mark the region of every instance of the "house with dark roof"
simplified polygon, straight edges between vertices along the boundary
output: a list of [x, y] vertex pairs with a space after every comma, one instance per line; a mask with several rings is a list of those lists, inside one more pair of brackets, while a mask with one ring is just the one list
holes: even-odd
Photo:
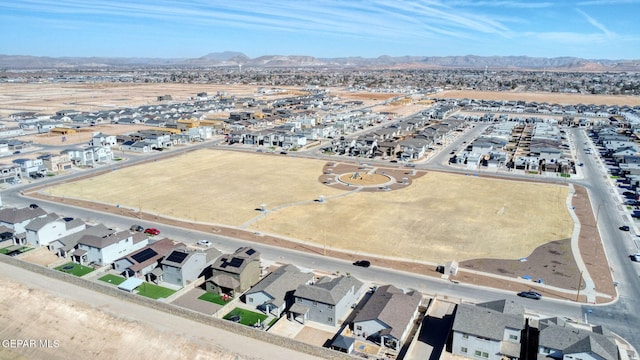
[[126, 231], [114, 232], [104, 236], [90, 235], [83, 235], [77, 242], [77, 249], [73, 254], [73, 260], [81, 264], [92, 263], [102, 266], [112, 263], [121, 257], [146, 246], [149, 240], [146, 233]]
[[211, 248], [204, 252], [188, 250], [184, 247], [173, 249], [161, 262], [161, 268], [162, 272], [154, 271], [153, 275], [158, 276], [158, 280], [164, 282], [182, 287], [194, 281], [203, 275], [203, 271], [221, 254], [217, 249]]
[[250, 247], [241, 247], [232, 254], [224, 254], [217, 259], [211, 266], [211, 275], [206, 282], [205, 287], [208, 292], [219, 294], [226, 294], [232, 296], [242, 293], [259, 281], [261, 272], [260, 263], [260, 253], [256, 250]]
[[15, 241], [17, 245], [26, 245], [26, 231], [25, 226], [35, 219], [46, 216], [48, 213], [38, 206], [34, 207], [30, 207], [20, 208], [4, 208], [0, 210], [0, 226], [4, 226], [12, 230], [15, 235]]
[[332, 278], [326, 276], [321, 278], [315, 283], [311, 285], [304, 284], [298, 286], [294, 293], [294, 303], [289, 310], [289, 317], [304, 324], [307, 320], [331, 326], [337, 326], [339, 320], [346, 316], [352, 305], [356, 303], [362, 294], [364, 284], [359, 280], [351, 276], [344, 276]]
[[539, 320], [539, 327], [538, 353], [543, 356], [553, 359], [561, 359], [568, 360], [572, 359], [591, 360], [615, 360], [619, 359], [618, 348], [612, 334], [599, 326], [592, 327], [586, 324], [580, 325], [555, 318]]
[[[62, 237], [51, 242], [48, 246], [49, 250], [55, 253], [60, 257], [66, 258], [70, 256], [77, 250], [78, 240], [85, 235], [106, 236], [115, 232], [115, 230], [107, 227], [102, 224], [97, 224], [99, 225], [91, 226], [87, 225], [85, 229], [79, 232]], [[76, 262], [80, 261], [78, 258]]]
[[65, 236], [84, 230], [86, 227], [85, 223], [80, 219], [71, 219], [68, 221], [54, 213], [50, 213], [45, 216], [34, 219], [25, 226], [27, 243], [33, 246], [47, 246], [53, 241]]
[[300, 271], [295, 265], [287, 264], [270, 273], [257, 284], [245, 293], [245, 302], [249, 305], [255, 306], [260, 310], [266, 313], [270, 313], [278, 317], [293, 303], [293, 293], [299, 285], [311, 283], [314, 277], [312, 273]]
[[412, 327], [414, 320], [419, 316], [418, 309], [422, 302], [422, 295], [416, 291], [410, 291], [406, 293], [392, 285], [386, 285], [378, 288], [371, 296], [363, 307], [358, 311], [352, 324], [352, 329], [354, 334], [366, 338], [370, 338], [386, 347], [396, 351], [400, 350], [405, 339]]
[[163, 238], [152, 243], [117, 260], [113, 264], [113, 269], [127, 277], [147, 277], [147, 281], [153, 281], [156, 277], [151, 278], [146, 276], [150, 273], [160, 264], [161, 259], [178, 247], [184, 246], [184, 244], [175, 242], [167, 238]]
[[516, 359], [520, 357], [520, 349], [521, 331], [524, 327], [524, 308], [512, 300], [498, 300], [475, 305], [463, 303], [457, 306], [455, 317], [452, 329], [451, 351], [455, 355], [477, 359], [500, 360], [506, 358]]

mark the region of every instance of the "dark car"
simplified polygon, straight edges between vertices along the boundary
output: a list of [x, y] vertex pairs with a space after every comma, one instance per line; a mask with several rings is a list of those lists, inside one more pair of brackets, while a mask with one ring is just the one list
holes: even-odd
[[130, 227], [130, 229], [131, 231], [140, 232], [144, 231], [144, 228], [142, 226], [135, 224]]
[[528, 291], [524, 292], [519, 292], [517, 295], [521, 297], [533, 299], [538, 300], [540, 300], [542, 296], [541, 294], [533, 291]]
[[280, 154], [285, 155], [287, 155], [287, 152], [283, 151], [281, 151]]
[[74, 220], [74, 218], [72, 217], [65, 217], [62, 219], [66, 222], [68, 222]]
[[158, 229], [154, 228], [148, 228], [144, 230], [144, 233], [151, 235], [156, 235], [160, 234], [160, 231]]
[[630, 260], [636, 262], [640, 262], [640, 253], [637, 253], [629, 255]]
[[241, 321], [241, 316], [236, 314], [231, 316], [227, 319], [227, 320], [238, 323]]
[[353, 263], [354, 266], [364, 267], [366, 268], [370, 266], [371, 265], [370, 261], [366, 260], [358, 260]]
[[630, 227], [626, 225], [622, 226], [621, 227], [620, 225], [619, 230], [624, 231], [630, 231]]

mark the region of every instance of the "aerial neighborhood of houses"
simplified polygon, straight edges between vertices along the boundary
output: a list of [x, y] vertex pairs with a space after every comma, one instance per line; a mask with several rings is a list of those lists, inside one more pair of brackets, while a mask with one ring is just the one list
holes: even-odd
[[[428, 354], [431, 350], [423, 340], [441, 332], [447, 354], [473, 359], [498, 359], [627, 360], [621, 339], [603, 327], [531, 312], [512, 300], [499, 300], [479, 303], [453, 302], [441, 297], [389, 284], [366, 282], [349, 273], [329, 272], [295, 266], [284, 261], [266, 261], [255, 247], [244, 246], [226, 254], [206, 242], [184, 243], [162, 236], [160, 230], [133, 225], [121, 230], [114, 226], [46, 211], [46, 205], [35, 203], [23, 208], [4, 207], [0, 208], [0, 252], [21, 260], [31, 254], [52, 258], [51, 269], [140, 296], [285, 337], [310, 328], [321, 338], [320, 346], [365, 358], [401, 358], [413, 353]], [[338, 99], [325, 90], [309, 86], [291, 94], [276, 88], [259, 88], [261, 94], [281, 94], [278, 98], [239, 97], [220, 92], [213, 96], [201, 91], [185, 102], [174, 101], [172, 95], [158, 95], [156, 104], [129, 108], [84, 112], [63, 109], [50, 116], [26, 111], [9, 116], [18, 126], [0, 129], [0, 157], [13, 157], [11, 163], [0, 163], [0, 184], [13, 187], [26, 181], [37, 182], [49, 176], [113, 164], [126, 154], [145, 157], [154, 152], [218, 141], [215, 146], [234, 147], [245, 151], [284, 154], [315, 144], [324, 155], [373, 159], [410, 167], [433, 155], [453, 138], [479, 125], [485, 128], [480, 135], [449, 154], [448, 166], [470, 170], [499, 170], [567, 177], [579, 171], [581, 163], [561, 125], [589, 128], [595, 142], [607, 151], [602, 155], [613, 160], [635, 189], [640, 185], [640, 149], [625, 130], [640, 127], [640, 109], [626, 106], [564, 105], [532, 102], [437, 98], [438, 89], [421, 92], [397, 89], [391, 103], [429, 104], [411, 117], [373, 111], [360, 101]], [[144, 129], [118, 135], [93, 131], [89, 143], [67, 145], [66, 138], [81, 130], [103, 124], [146, 125]], [[24, 135], [45, 133], [61, 138], [59, 146], [49, 148], [19, 139]], [[629, 194], [629, 205], [640, 205], [636, 190]], [[218, 113], [229, 113], [228, 118], [218, 118]]]
[[[310, 326], [333, 332], [326, 340], [328, 348], [356, 355], [375, 357], [393, 357], [408, 351], [421, 351], [419, 338], [430, 332], [446, 331], [446, 350], [452, 354], [475, 359], [519, 359], [526, 352], [534, 351], [540, 357], [549, 356], [555, 359], [620, 359], [617, 337], [601, 327], [527, 312], [521, 305], [507, 299], [477, 304], [448, 302], [435, 296], [408, 289], [400, 289], [391, 284], [367, 284], [349, 274], [324, 273], [283, 263], [263, 262], [258, 251], [251, 247], [242, 247], [231, 253], [225, 254], [210, 246], [188, 245], [166, 238], [158, 238], [135, 227], [122, 230], [48, 212], [36, 204], [23, 208], [1, 208], [0, 213], [0, 239], [11, 244], [2, 249], [4, 254], [20, 258], [30, 251], [44, 251], [59, 259], [52, 267], [57, 270], [140, 295], [285, 336], [292, 328]], [[429, 326], [448, 321], [449, 326]]]

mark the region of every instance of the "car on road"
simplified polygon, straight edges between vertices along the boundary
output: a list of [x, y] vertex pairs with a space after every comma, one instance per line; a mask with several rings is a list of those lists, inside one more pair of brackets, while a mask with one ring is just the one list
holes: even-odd
[[354, 266], [364, 267], [367, 268], [371, 265], [370, 261], [366, 260], [358, 260], [353, 263]]
[[621, 227], [620, 225], [619, 230], [624, 231], [630, 231], [630, 227], [626, 225], [622, 226]]
[[212, 243], [208, 240], [200, 240], [196, 242], [196, 244], [201, 246], [210, 247], [212, 246]]
[[584, 167], [584, 163], [579, 163], [578, 166], [582, 167], [583, 165]]
[[636, 253], [634, 254], [630, 254], [629, 256], [630, 260], [636, 262], [640, 262], [640, 253]]
[[151, 235], [159, 235], [160, 233], [160, 231], [158, 229], [154, 228], [148, 228], [144, 230], [144, 233]]
[[287, 152], [283, 151], [281, 151], [280, 154], [283, 155], [287, 155]]
[[143, 232], [144, 230], [144, 228], [140, 225], [135, 224], [130, 227], [131, 232], [132, 231], [137, 232]]
[[538, 300], [540, 300], [542, 296], [541, 294], [533, 291], [523, 291], [516, 294], [520, 297], [528, 298]]

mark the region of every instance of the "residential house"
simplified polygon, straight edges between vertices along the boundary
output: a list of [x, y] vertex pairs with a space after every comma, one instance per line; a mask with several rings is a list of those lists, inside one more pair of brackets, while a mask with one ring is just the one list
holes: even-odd
[[46, 169], [53, 172], [58, 172], [70, 170], [72, 167], [72, 163], [68, 154], [54, 154], [48, 153], [50, 154], [45, 154], [37, 157], [43, 161], [43, 164]]
[[110, 146], [108, 147], [115, 146], [117, 143], [117, 137], [114, 135], [107, 135], [100, 132], [94, 132], [92, 136], [92, 138], [89, 144], [92, 146]]
[[455, 317], [452, 329], [451, 351], [455, 355], [476, 359], [500, 360], [507, 359], [519, 359], [520, 352], [521, 331], [524, 327], [524, 308], [516, 302], [509, 300], [499, 300], [475, 305], [464, 303], [457, 306]]
[[32, 221], [37, 218], [44, 217], [48, 213], [38, 206], [29, 206], [31, 207], [19, 208], [6, 208], [0, 209], [0, 226], [5, 226], [13, 231], [15, 235], [15, 241], [17, 245], [26, 245], [26, 231], [25, 227]]
[[21, 178], [20, 175], [20, 166], [16, 164], [0, 164], [0, 183], [7, 183], [14, 182]]
[[13, 160], [13, 163], [19, 165], [21, 173], [21, 177], [26, 178], [31, 176], [35, 176], [35, 174], [42, 174], [46, 169], [42, 159], [36, 159], [20, 158]]
[[185, 246], [181, 243], [176, 243], [166, 237], [162, 239], [154, 242], [117, 260], [113, 264], [113, 269], [127, 277], [147, 277], [146, 281], [153, 281], [155, 277], [148, 276], [160, 263], [161, 259], [178, 247]]
[[278, 317], [293, 303], [293, 293], [299, 285], [311, 283], [314, 277], [312, 273], [300, 271], [296, 266], [288, 264], [280, 267], [276, 270], [265, 277], [261, 281], [245, 293], [245, 302], [249, 305], [255, 306], [260, 310], [266, 313], [270, 313]]
[[73, 254], [73, 260], [81, 264], [92, 263], [102, 266], [112, 263], [121, 257], [146, 246], [149, 240], [148, 236], [143, 233], [126, 230], [115, 233], [111, 233], [105, 236], [87, 235], [83, 235], [77, 242], [78, 248]]
[[139, 141], [129, 140], [122, 143], [120, 148], [124, 151], [130, 151], [137, 152], [146, 153], [151, 151], [151, 148], [149, 144], [143, 141]]
[[359, 310], [353, 322], [352, 327], [354, 334], [367, 338], [373, 339], [386, 347], [396, 351], [400, 350], [409, 332], [412, 328], [414, 320], [419, 316], [418, 309], [422, 302], [422, 295], [416, 291], [412, 291], [405, 293], [392, 285], [386, 285], [376, 289], [361, 310]]
[[86, 227], [85, 223], [80, 219], [68, 219], [68, 221], [54, 213], [50, 213], [44, 216], [34, 219], [25, 226], [27, 243], [33, 246], [48, 246], [51, 242], [68, 235], [84, 230]]
[[306, 284], [298, 286], [294, 293], [294, 303], [289, 310], [290, 318], [297, 320], [304, 324], [307, 320], [330, 326], [336, 326], [339, 320], [341, 320], [358, 300], [362, 294], [363, 287], [363, 283], [354, 277], [348, 276], [344, 276], [332, 278], [326, 276], [319, 279], [315, 284], [311, 285]]
[[62, 237], [51, 242], [48, 246], [49, 250], [55, 253], [60, 257], [66, 258], [72, 255], [72, 254], [77, 248], [79, 239], [86, 235], [91, 235], [101, 237], [107, 236], [114, 233], [114, 229], [109, 228], [102, 224], [100, 224], [93, 226], [88, 226], [82, 231]]
[[162, 273], [154, 272], [159, 276], [159, 280], [164, 282], [183, 287], [203, 275], [203, 271], [221, 254], [217, 249], [211, 248], [206, 251], [198, 251], [188, 250], [184, 247], [173, 250], [161, 262]]
[[210, 277], [207, 279], [205, 287], [208, 292], [219, 294], [227, 294], [231, 296], [242, 293], [248, 289], [258, 281], [260, 277], [260, 253], [251, 247], [241, 247], [232, 254], [225, 254], [221, 256], [215, 261], [211, 267], [212, 272]]
[[616, 360], [620, 359], [619, 350], [615, 342], [613, 334], [598, 326], [580, 325], [568, 322], [558, 318], [541, 319], [538, 326], [539, 330], [538, 349], [539, 358], [543, 356], [553, 359], [562, 360], [580, 359], [583, 360]]

